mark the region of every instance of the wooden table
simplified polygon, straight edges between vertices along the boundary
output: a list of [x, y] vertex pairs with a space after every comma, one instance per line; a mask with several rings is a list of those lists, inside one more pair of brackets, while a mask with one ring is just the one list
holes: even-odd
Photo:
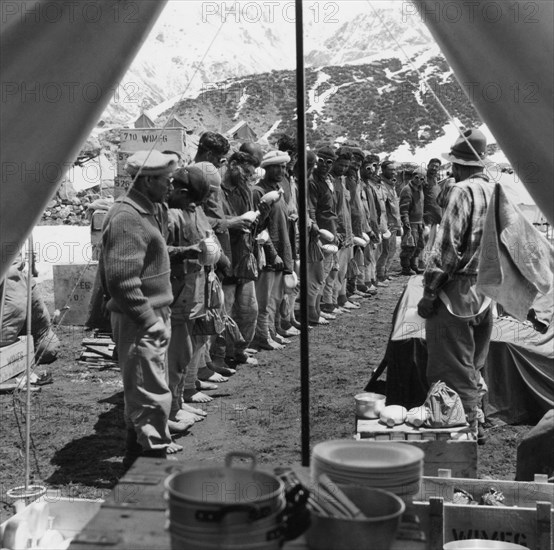
[[[169, 533], [166, 529], [166, 505], [163, 495], [163, 483], [166, 476], [191, 464], [167, 460], [139, 458], [118, 484], [102, 505], [100, 510], [96, 515], [73, 541], [69, 548], [73, 550], [143, 550], [169, 550], [171, 546]], [[412, 540], [397, 540], [391, 550], [426, 550], [426, 542]], [[303, 536], [284, 545], [284, 550], [304, 550], [308, 549]], [[309, 469], [298, 466], [293, 468], [303, 483], [310, 484]], [[272, 472], [275, 465], [270, 467], [261, 465], [260, 469]]]

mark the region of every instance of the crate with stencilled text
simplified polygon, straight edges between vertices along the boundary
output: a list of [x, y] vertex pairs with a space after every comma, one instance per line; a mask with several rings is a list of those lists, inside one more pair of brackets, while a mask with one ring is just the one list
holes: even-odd
[[424, 475], [435, 475], [439, 469], [449, 468], [455, 477], [468, 478], [474, 478], [477, 474], [477, 448], [476, 435], [468, 430], [467, 426], [440, 429], [432, 428], [415, 428], [407, 424], [403, 424], [389, 427], [381, 423], [376, 419], [363, 419], [357, 417], [355, 439], [382, 441], [396, 441], [411, 444], [420, 448], [424, 451]]
[[429, 542], [429, 550], [441, 550], [446, 542], [468, 539], [483, 539], [518, 544], [533, 550], [551, 550], [554, 546], [554, 484], [548, 482], [546, 475], [536, 475], [534, 481], [522, 482], [502, 480], [453, 478], [448, 469], [438, 471], [439, 476], [423, 476], [418, 494], [414, 496], [410, 511], [417, 515]]
[[134, 129], [121, 129], [119, 150], [123, 152], [132, 153], [142, 150], [149, 150], [153, 149], [161, 151], [174, 151], [180, 153], [184, 153], [186, 149], [186, 133], [184, 128], [158, 128]]
[[[16, 341], [8, 345], [0, 347], [0, 384], [22, 373], [26, 369], [27, 355], [27, 336], [20, 336]], [[29, 337], [31, 346], [31, 359], [33, 359], [34, 353], [33, 342], [32, 337]]]

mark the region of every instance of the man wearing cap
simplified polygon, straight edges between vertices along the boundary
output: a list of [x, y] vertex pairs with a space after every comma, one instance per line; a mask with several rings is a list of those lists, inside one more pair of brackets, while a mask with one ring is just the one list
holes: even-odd
[[98, 267], [104, 291], [108, 298], [107, 307], [111, 314], [111, 325], [118, 354], [123, 383], [127, 437], [124, 465], [129, 466], [139, 455], [163, 458], [172, 443], [168, 427], [171, 397], [167, 382], [166, 353], [171, 332], [169, 307], [173, 300], [170, 279], [170, 261], [160, 221], [156, 217], [155, 203], [165, 202], [171, 186], [170, 178], [177, 166], [178, 156], [154, 151], [139, 151], [127, 159], [126, 169], [135, 179], [127, 195], [118, 198], [106, 216], [103, 228], [101, 253]]
[[423, 214], [424, 196], [422, 188], [424, 184], [426, 173], [423, 169], [418, 167], [413, 172], [410, 180], [408, 184], [401, 189], [399, 200], [399, 207], [403, 230], [403, 236], [401, 242], [400, 262], [401, 264], [401, 274], [410, 276], [420, 273], [417, 263], [417, 259], [424, 247], [423, 224]]
[[[329, 231], [332, 235], [336, 235], [336, 226], [337, 216], [334, 201], [334, 180], [330, 172], [336, 158], [335, 150], [329, 146], [318, 148], [316, 164], [308, 181], [308, 215], [311, 220], [310, 233], [310, 238], [319, 241], [318, 233], [321, 228]], [[310, 324], [329, 324], [329, 321], [322, 317], [320, 308], [322, 288], [332, 267], [332, 260], [314, 257], [308, 264], [308, 315]]]
[[[266, 265], [262, 270], [256, 283], [256, 295], [258, 303], [258, 318], [253, 345], [261, 349], [271, 350], [282, 349], [282, 345], [275, 341], [276, 331], [275, 322], [277, 309], [284, 296], [284, 288], [283, 273], [293, 273], [293, 264], [291, 244], [289, 239], [288, 210], [286, 203], [281, 196], [272, 206], [266, 219], [266, 225], [270, 238], [264, 246], [266, 257]], [[254, 207], [258, 208], [262, 197], [269, 192], [278, 191], [282, 194], [281, 182], [286, 176], [286, 166], [291, 160], [287, 153], [279, 151], [270, 151], [265, 155], [261, 165], [265, 170], [265, 175], [252, 190]]]
[[[426, 335], [428, 356], [427, 378], [429, 385], [439, 380], [443, 381], [460, 395], [470, 426], [477, 426], [477, 421], [480, 417], [480, 400], [483, 394], [480, 371], [484, 367], [488, 351], [492, 329], [492, 317], [489, 299], [477, 293], [475, 287], [478, 270], [483, 228], [494, 185], [484, 173], [484, 162], [486, 158], [486, 137], [477, 129], [470, 129], [457, 139], [450, 152], [442, 156], [452, 163], [452, 172], [456, 182], [452, 185], [447, 198], [447, 204], [424, 272], [424, 294], [418, 305], [418, 312], [426, 321]], [[479, 427], [480, 437], [483, 429]]]
[[168, 352], [169, 374], [169, 386], [172, 393], [172, 405], [170, 414], [169, 427], [172, 432], [182, 432], [205, 416], [205, 412], [188, 404], [205, 401], [206, 396], [196, 388], [201, 351], [208, 337], [193, 334], [194, 318], [204, 309], [204, 295], [206, 280], [206, 273], [203, 265], [198, 262], [202, 241], [213, 234], [210, 224], [202, 209], [202, 205], [210, 194], [212, 180], [220, 175], [208, 169], [212, 164], [201, 162], [178, 170], [174, 173], [173, 182], [174, 188], [169, 196], [168, 227], [167, 241], [171, 267], [171, 281], [174, 299], [171, 308], [171, 318], [172, 334]]
[[382, 190], [384, 190], [388, 233], [386, 234], [388, 238], [383, 237], [382, 246], [382, 251], [377, 263], [377, 273], [378, 281], [385, 282], [390, 278], [390, 269], [396, 253], [397, 245], [397, 235], [401, 230], [401, 225], [398, 196], [395, 189], [396, 179], [396, 171], [395, 162], [391, 160], [386, 160], [381, 165], [381, 179]]

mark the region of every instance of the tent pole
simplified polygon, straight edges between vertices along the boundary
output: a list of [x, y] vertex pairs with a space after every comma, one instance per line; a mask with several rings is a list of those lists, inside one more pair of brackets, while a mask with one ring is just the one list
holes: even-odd
[[34, 245], [32, 233], [28, 239], [28, 270], [27, 293], [27, 307], [26, 330], [27, 334], [26, 359], [26, 418], [25, 425], [26, 429], [25, 446], [25, 491], [27, 492], [29, 488], [30, 474], [30, 450], [31, 416], [31, 390], [30, 385], [32, 353], [31, 354], [32, 331], [32, 289], [34, 261], [33, 252]]
[[300, 304], [301, 324], [300, 347], [301, 417], [301, 454], [303, 466], [309, 466], [310, 456], [310, 426], [309, 363], [309, 337], [307, 291], [308, 287], [307, 280], [307, 184], [305, 116], [305, 87], [302, 0], [295, 0], [296, 44], [297, 131], [298, 156], [297, 165], [300, 257]]

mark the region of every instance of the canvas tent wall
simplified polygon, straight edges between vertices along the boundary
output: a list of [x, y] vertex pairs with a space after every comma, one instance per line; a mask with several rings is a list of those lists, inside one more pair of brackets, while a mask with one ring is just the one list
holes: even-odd
[[144, 113], [142, 113], [136, 120], [134, 123], [134, 128], [155, 128], [155, 123], [151, 120], [149, 116]]
[[245, 121], [241, 121], [234, 126], [226, 132], [226, 136], [231, 140], [244, 141], [253, 141], [253, 142], [257, 140], [257, 135]]

